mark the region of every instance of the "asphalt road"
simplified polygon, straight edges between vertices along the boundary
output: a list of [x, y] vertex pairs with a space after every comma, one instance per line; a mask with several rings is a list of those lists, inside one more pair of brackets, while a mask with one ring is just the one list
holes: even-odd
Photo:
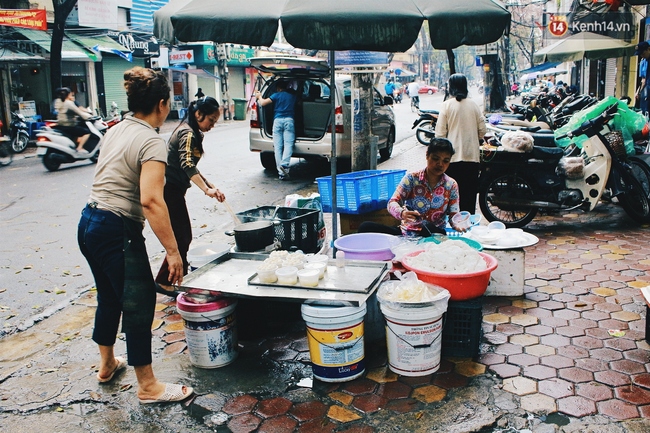
[[[93, 284], [92, 276], [85, 260], [79, 251], [76, 240], [76, 228], [80, 212], [88, 198], [94, 172], [95, 165], [87, 162], [65, 165], [57, 172], [47, 172], [32, 149], [28, 149], [25, 155], [19, 155], [10, 166], [0, 168], [0, 229], [3, 241], [0, 247], [0, 336], [29, 328], [33, 323], [51, 315], [62, 308]], [[205, 136], [206, 153], [199, 166], [203, 174], [225, 193], [229, 205], [238, 212], [266, 205], [283, 205], [285, 195], [313, 186], [315, 177], [330, 175], [329, 164], [316, 164], [294, 159], [292, 163], [292, 181], [280, 183], [274, 173], [264, 170], [259, 162], [259, 155], [248, 151], [248, 122], [225, 122], [219, 124]], [[235, 225], [225, 206], [205, 196], [196, 188], [188, 190], [187, 198], [196, 243], [200, 245], [202, 237], [209, 233], [211, 240], [233, 241], [223, 233]], [[397, 144], [394, 153], [401, 152], [399, 142], [415, 134], [411, 126], [417, 115], [410, 110], [409, 98], [405, 98], [402, 103], [394, 106], [397, 122]], [[162, 247], [149, 228], [145, 227], [145, 235], [154, 272], [163, 256]], [[421, 108], [438, 108], [443, 95], [421, 95]]]

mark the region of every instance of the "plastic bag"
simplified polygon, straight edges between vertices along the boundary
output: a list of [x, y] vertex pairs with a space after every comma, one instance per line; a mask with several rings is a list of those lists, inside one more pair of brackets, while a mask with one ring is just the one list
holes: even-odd
[[[554, 131], [555, 138], [577, 128], [584, 122], [598, 116], [608, 107], [614, 103], [618, 104], [618, 115], [613, 118], [609, 123], [612, 129], [622, 132], [625, 145], [625, 150], [628, 155], [634, 155], [635, 153], [633, 136], [642, 131], [646, 123], [645, 116], [630, 109], [625, 102], [610, 95], [594, 106], [587, 108], [573, 115], [567, 124]], [[573, 142], [582, 149], [582, 144], [589, 138], [584, 135], [572, 138], [556, 139], [557, 146], [565, 148]]]
[[532, 151], [534, 143], [534, 139], [530, 133], [523, 131], [510, 131], [503, 134], [501, 138], [501, 142], [503, 149], [511, 152], [528, 153]]
[[285, 207], [292, 207], [308, 209], [315, 209], [319, 211], [318, 226], [317, 224], [318, 236], [317, 245], [319, 249], [322, 249], [326, 239], [326, 231], [322, 207], [320, 194], [316, 193], [312, 193], [311, 195], [306, 197], [298, 194], [290, 194], [285, 197]]
[[403, 274], [396, 272], [395, 274], [400, 280], [392, 280], [382, 283], [378, 291], [377, 296], [380, 303], [393, 308], [416, 307], [414, 308], [429, 307], [441, 307], [440, 315], [446, 311], [447, 305], [450, 295], [448, 290], [439, 286], [423, 282], [419, 280], [414, 272], [407, 272]]
[[556, 173], [559, 175], [563, 175], [570, 179], [579, 179], [584, 177], [584, 159], [581, 157], [564, 157], [560, 159], [556, 168]]

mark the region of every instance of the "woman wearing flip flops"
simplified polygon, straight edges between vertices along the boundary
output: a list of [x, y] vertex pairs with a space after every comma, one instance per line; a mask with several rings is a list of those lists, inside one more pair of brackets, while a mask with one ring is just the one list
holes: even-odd
[[114, 348], [121, 317], [129, 364], [134, 367], [138, 383], [137, 395], [141, 404], [180, 401], [192, 395], [193, 389], [187, 386], [163, 383], [156, 379], [152, 366], [152, 327], [156, 297], [155, 286], [142, 233], [146, 219], [166, 251], [170, 284], [181, 284], [183, 277], [183, 261], [178, 249], [163, 196], [167, 155], [167, 145], [154, 129], [162, 126], [170, 111], [170, 88], [165, 74], [140, 67], [136, 67], [125, 72], [124, 77], [129, 109], [132, 113], [116, 126], [108, 131], [104, 138], [88, 204], [83, 210], [78, 229], [78, 240], [80, 248], [87, 260], [94, 276], [97, 293], [97, 308], [92, 339], [98, 344], [101, 358], [97, 379], [101, 383], [109, 383], [117, 373], [128, 365], [124, 358], [115, 356]]

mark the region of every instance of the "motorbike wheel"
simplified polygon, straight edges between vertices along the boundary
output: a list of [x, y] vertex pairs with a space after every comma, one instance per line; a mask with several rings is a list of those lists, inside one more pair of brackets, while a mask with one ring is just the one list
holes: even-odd
[[488, 221], [499, 221], [505, 224], [507, 228], [519, 228], [523, 227], [532, 221], [538, 212], [538, 207], [526, 207], [515, 205], [498, 205], [494, 203], [499, 199], [504, 199], [525, 200], [532, 199], [534, 194], [531, 184], [524, 178], [516, 174], [510, 173], [505, 174], [499, 174], [482, 183], [479, 188], [479, 205], [482, 213]]
[[627, 183], [628, 190], [625, 193], [618, 196], [618, 200], [625, 211], [632, 219], [641, 224], [650, 222], [650, 199], [648, 193], [648, 174], [642, 169], [640, 165], [635, 165], [635, 167], [628, 172], [633, 176]]
[[16, 135], [16, 136], [12, 141], [11, 145], [14, 153], [20, 153], [24, 151], [28, 145], [29, 141], [29, 137], [26, 133], [20, 132]]
[[58, 170], [60, 166], [60, 162], [57, 159], [55, 154], [49, 150], [46, 153], [43, 157], [42, 161], [45, 167], [48, 171], [53, 172]]
[[10, 165], [13, 159], [13, 155], [9, 141], [5, 140], [6, 141], [0, 141], [0, 166], [5, 166]]
[[388, 135], [387, 140], [386, 147], [382, 149], [379, 150], [380, 157], [382, 162], [387, 160], [390, 159], [393, 150], [395, 139], [395, 132], [391, 129]]
[[632, 173], [636, 179], [640, 182], [646, 195], [650, 198], [650, 166], [642, 160], [635, 157], [631, 157], [628, 161], [630, 165]]
[[417, 127], [416, 132], [416, 137], [419, 143], [426, 145], [430, 145], [431, 138], [435, 138], [435, 125], [430, 121], [424, 121]]

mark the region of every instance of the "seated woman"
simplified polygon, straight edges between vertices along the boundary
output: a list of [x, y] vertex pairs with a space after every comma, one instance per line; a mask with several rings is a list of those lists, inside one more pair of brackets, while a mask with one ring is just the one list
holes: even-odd
[[68, 87], [57, 89], [57, 94], [58, 98], [55, 102], [55, 109], [57, 112], [57, 124], [56, 128], [69, 137], [77, 143], [76, 152], [87, 152], [83, 147], [90, 135], [90, 131], [83, 121], [91, 117], [91, 113], [79, 107], [75, 103], [75, 95]]
[[429, 236], [435, 233], [445, 234], [446, 216], [454, 229], [458, 231], [466, 231], [455, 226], [451, 219], [459, 210], [459, 196], [457, 183], [454, 179], [445, 174], [455, 150], [449, 140], [442, 138], [433, 138], [428, 146], [426, 153], [427, 166], [422, 170], [406, 174], [398, 186], [387, 206], [389, 213], [402, 222], [399, 227], [392, 227], [368, 221], [361, 223], [358, 232], [377, 232], [395, 235], [416, 236]]

